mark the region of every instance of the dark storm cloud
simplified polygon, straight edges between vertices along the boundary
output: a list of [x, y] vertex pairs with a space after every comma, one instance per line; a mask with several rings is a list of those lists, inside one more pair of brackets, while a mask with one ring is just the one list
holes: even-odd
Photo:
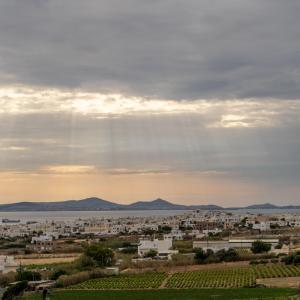
[[90, 1], [67, 0], [63, 1], [21, 0], [0, 0], [0, 78], [2, 83], [20, 83], [31, 85], [74, 87], [83, 87], [105, 92], [119, 92], [135, 95], [182, 99], [207, 98], [262, 98], [267, 97], [297, 99], [300, 93], [300, 18], [300, 2], [295, 0], [286, 1], [272, 0], [228, 0], [224, 1], [206, 0], [189, 0], [185, 1], [169, 0], [154, 1], [142, 0], [112, 0]]

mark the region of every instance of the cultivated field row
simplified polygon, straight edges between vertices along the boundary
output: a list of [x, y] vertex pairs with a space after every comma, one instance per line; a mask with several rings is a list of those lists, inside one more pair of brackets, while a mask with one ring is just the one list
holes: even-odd
[[275, 265], [261, 266], [254, 266], [235, 268], [211, 269], [186, 272], [182, 272], [171, 274], [161, 272], [153, 273], [131, 274], [123, 274], [118, 276], [88, 280], [88, 281], [70, 287], [70, 289], [83, 290], [90, 289], [94, 290], [101, 289], [105, 290], [110, 289], [134, 289], [173, 288], [177, 289], [194, 288], [233, 288], [253, 286], [258, 278], [272, 278], [295, 277], [300, 277], [300, 266], [286, 265]]

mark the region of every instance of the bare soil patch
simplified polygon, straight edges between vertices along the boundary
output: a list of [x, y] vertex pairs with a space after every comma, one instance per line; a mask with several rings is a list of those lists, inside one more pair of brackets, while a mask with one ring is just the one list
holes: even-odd
[[274, 288], [272, 287], [281, 288], [300, 288], [300, 277], [286, 277], [284, 278], [269, 278], [257, 279], [256, 282], [258, 284], [262, 284], [266, 286], [267, 287]]

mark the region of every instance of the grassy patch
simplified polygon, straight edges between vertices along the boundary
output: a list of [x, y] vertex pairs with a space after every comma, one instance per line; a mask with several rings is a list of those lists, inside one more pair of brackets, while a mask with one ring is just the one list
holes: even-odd
[[[294, 295], [297, 291], [290, 289], [201, 289], [195, 290], [191, 289], [192, 290], [148, 290], [140, 291], [142, 290], [130, 291], [127, 290], [119, 291], [60, 291], [54, 292], [51, 296], [51, 300], [108, 300], [151, 300], [155, 299], [164, 300], [205, 300], [220, 299], [224, 300], [241, 299], [257, 299], [255, 298], [264, 299], [284, 299], [288, 296]], [[41, 295], [34, 295], [26, 300], [36, 300], [41, 299]]]

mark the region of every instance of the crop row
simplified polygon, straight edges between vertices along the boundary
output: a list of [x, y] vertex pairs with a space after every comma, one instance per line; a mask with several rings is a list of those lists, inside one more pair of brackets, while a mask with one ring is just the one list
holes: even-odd
[[177, 273], [173, 274], [167, 283], [167, 288], [195, 288], [210, 287], [212, 288], [217, 287], [232, 288], [236, 287], [249, 286], [253, 285], [255, 282], [255, 273], [253, 269], [249, 268], [231, 268], [227, 269], [216, 269], [196, 271], [191, 272]]
[[274, 265], [262, 266], [256, 266], [254, 267], [256, 276], [258, 278], [268, 278], [289, 277], [295, 277], [300, 276], [300, 266], [290, 265], [272, 264]]
[[162, 284], [163, 280], [167, 277], [166, 273], [144, 273], [142, 274], [121, 275], [119, 276], [102, 278], [98, 279], [94, 279], [69, 287], [72, 289], [139, 289], [154, 288], [158, 288]]
[[278, 265], [274, 264], [269, 266], [244, 267], [238, 268], [216, 269], [187, 272], [173, 274], [169, 279], [166, 285], [169, 288], [204, 288], [202, 287], [210, 288], [221, 287], [225, 288], [244, 287], [254, 285], [257, 278], [268, 278], [285, 277], [300, 276], [300, 267], [292, 266]]
[[[254, 285], [257, 278], [266, 278], [289, 277], [300, 276], [300, 266], [273, 264], [274, 265], [251, 266], [247, 267], [211, 269], [187, 272], [175, 273], [167, 280], [165, 287], [170, 288], [232, 288], [245, 287]], [[69, 287], [72, 289], [138, 289], [157, 288], [161, 286], [163, 282], [167, 277], [167, 273], [144, 273], [140, 274], [123, 274], [118, 276], [94, 279]]]

